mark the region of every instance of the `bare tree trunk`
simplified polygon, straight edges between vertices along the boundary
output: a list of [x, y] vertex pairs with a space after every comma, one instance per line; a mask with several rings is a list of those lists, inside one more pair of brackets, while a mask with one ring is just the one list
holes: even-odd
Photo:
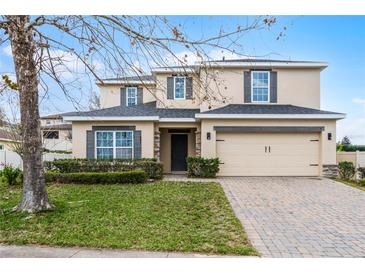
[[33, 32], [29, 25], [30, 16], [8, 16], [10, 23], [8, 27], [8, 32], [11, 44], [17, 80], [17, 84], [19, 89], [21, 121], [21, 130], [23, 141], [23, 195], [21, 203], [15, 208], [20, 211], [35, 212], [50, 209], [51, 207], [46, 189], [45, 182], [42, 158], [42, 143], [40, 127], [38, 97], [38, 76], [36, 64], [34, 59], [35, 51], [35, 43], [33, 37]]

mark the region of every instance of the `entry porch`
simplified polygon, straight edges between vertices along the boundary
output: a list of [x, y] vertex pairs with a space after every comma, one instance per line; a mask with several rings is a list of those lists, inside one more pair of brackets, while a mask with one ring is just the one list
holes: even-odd
[[187, 157], [192, 156], [200, 156], [200, 129], [198, 125], [194, 124], [177, 124], [179, 125], [163, 124], [161, 123], [155, 126], [154, 149], [155, 158], [159, 159], [163, 163], [164, 169], [164, 173], [171, 174], [183, 174], [187, 172]]

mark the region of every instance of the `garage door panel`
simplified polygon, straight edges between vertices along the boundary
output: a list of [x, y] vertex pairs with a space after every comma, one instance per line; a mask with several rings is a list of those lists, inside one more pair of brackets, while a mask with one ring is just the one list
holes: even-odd
[[[217, 139], [222, 140], [217, 142], [217, 155], [221, 162], [219, 175], [228, 176], [317, 176], [319, 173], [319, 167], [314, 165], [319, 165], [319, 142], [310, 140], [319, 140], [319, 133], [251, 133], [217, 133]], [[265, 146], [267, 147], [266, 153]]]

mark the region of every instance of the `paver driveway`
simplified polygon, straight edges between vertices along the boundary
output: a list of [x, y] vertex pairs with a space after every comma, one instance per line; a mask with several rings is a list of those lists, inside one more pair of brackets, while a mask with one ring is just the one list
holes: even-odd
[[270, 257], [365, 257], [365, 192], [328, 179], [316, 178], [269, 177], [239, 177], [234, 178], [222, 178], [218, 180], [221, 184], [237, 216], [243, 224], [251, 242], [263, 256]]

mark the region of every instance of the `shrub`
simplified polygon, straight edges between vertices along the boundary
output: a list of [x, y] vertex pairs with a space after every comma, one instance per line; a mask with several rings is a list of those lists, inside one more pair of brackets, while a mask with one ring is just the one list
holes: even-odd
[[365, 178], [358, 180], [358, 184], [363, 187], [365, 187]]
[[360, 178], [365, 179], [365, 167], [360, 167], [359, 166], [358, 171], [360, 174]]
[[133, 164], [135, 165], [137, 169], [141, 169], [141, 170], [145, 171], [148, 179], [157, 180], [161, 180], [163, 177], [163, 164], [159, 162], [151, 161], [138, 161]]
[[46, 171], [54, 171], [62, 173], [94, 172], [116, 172], [136, 170], [144, 170], [146, 173], [148, 178], [153, 180], [158, 179], [162, 179], [163, 173], [163, 165], [155, 159], [137, 159], [133, 160], [127, 159], [116, 159], [112, 160], [106, 159], [59, 159], [52, 161], [46, 161], [44, 164]]
[[353, 178], [356, 172], [356, 170], [352, 162], [344, 161], [343, 161], [338, 164], [338, 170], [340, 178], [344, 180], [349, 180]]
[[10, 165], [5, 165], [3, 169], [4, 170], [0, 170], [0, 177], [2, 177], [6, 184], [10, 186], [15, 185], [21, 185], [22, 183], [22, 172], [19, 168], [15, 168]]
[[216, 177], [217, 172], [218, 174], [219, 168], [219, 159], [217, 158], [212, 158], [192, 157], [188, 157], [187, 159], [188, 173], [188, 177], [212, 178]]
[[125, 184], [130, 183], [134, 184], [141, 183], [145, 183], [147, 179], [146, 173], [141, 170], [136, 171], [116, 172], [88, 172], [70, 173], [48, 172], [45, 173], [46, 182], [48, 183], [73, 184]]

